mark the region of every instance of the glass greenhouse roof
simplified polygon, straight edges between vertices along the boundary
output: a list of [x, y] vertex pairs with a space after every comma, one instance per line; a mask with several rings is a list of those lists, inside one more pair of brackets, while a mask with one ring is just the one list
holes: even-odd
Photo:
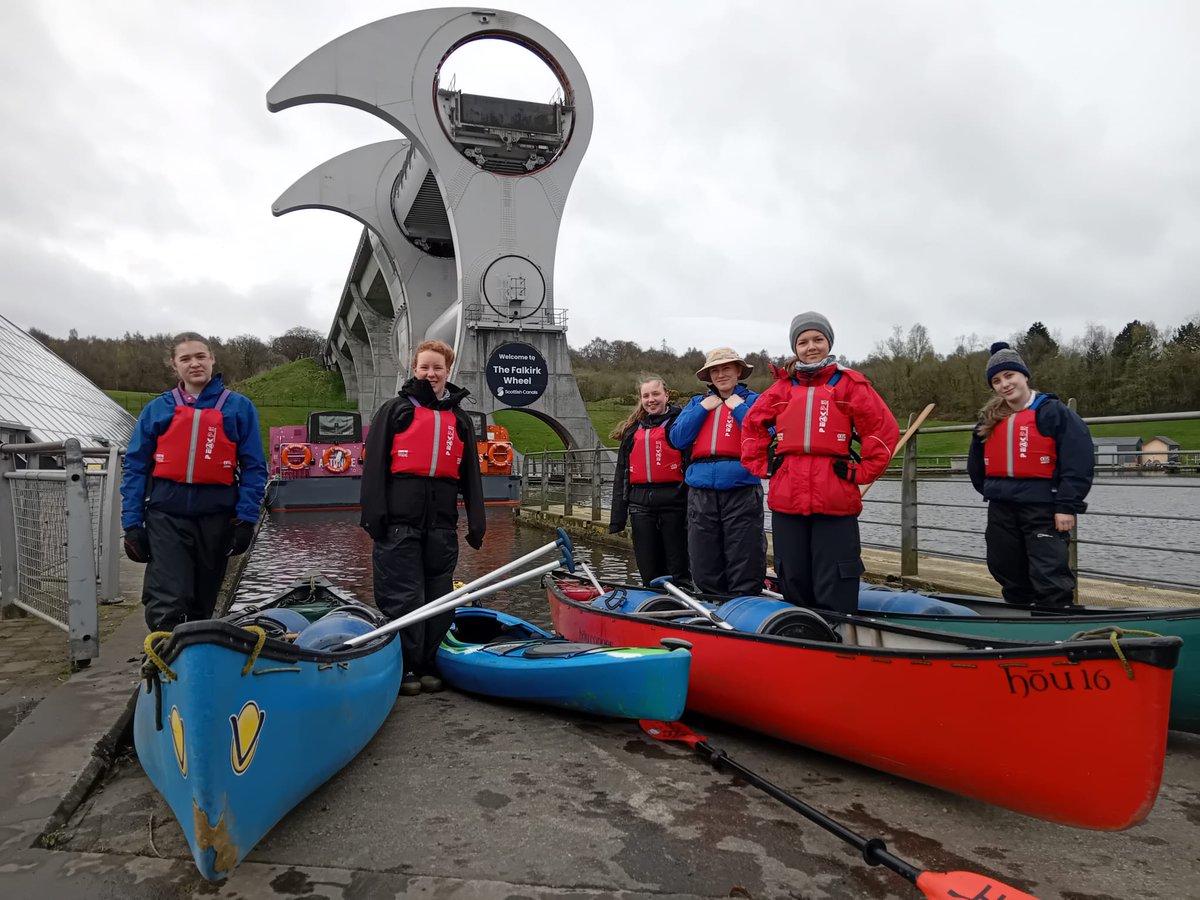
[[32, 440], [48, 442], [77, 438], [86, 446], [95, 445], [100, 438], [126, 447], [131, 436], [136, 419], [89, 380], [30, 335], [0, 315], [0, 421], [20, 425], [31, 430]]

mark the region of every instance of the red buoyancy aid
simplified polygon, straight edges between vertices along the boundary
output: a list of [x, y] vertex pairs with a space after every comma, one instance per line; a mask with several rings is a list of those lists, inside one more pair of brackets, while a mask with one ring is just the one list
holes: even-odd
[[458, 434], [455, 411], [430, 410], [409, 397], [414, 407], [413, 421], [405, 431], [394, 435], [391, 450], [391, 472], [437, 478], [458, 479], [465, 445]]
[[667, 442], [665, 426], [660, 425], [648, 428], [640, 424], [635, 431], [630, 459], [630, 483], [636, 484], [678, 483], [684, 480], [682, 454]]
[[710, 411], [698, 434], [691, 451], [693, 461], [715, 458], [727, 458], [740, 460], [741, 450], [741, 429], [729, 408], [723, 402], [719, 407]]
[[234, 473], [237, 463], [237, 447], [225, 434], [222, 408], [230, 393], [228, 389], [222, 391], [214, 407], [201, 409], [188, 405], [181, 390], [177, 387], [172, 392], [176, 402], [172, 419], [166, 431], [157, 441], [154, 456], [154, 477], [187, 484], [208, 484], [231, 485], [234, 481]]
[[843, 373], [838, 371], [825, 384], [804, 386], [793, 379], [787, 405], [776, 421], [775, 431], [778, 441], [776, 452], [783, 453], [849, 457], [852, 431], [852, 422], [847, 410], [851, 380], [842, 378]]
[[1029, 478], [1049, 478], [1053, 476], [1057, 464], [1056, 444], [1053, 438], [1042, 435], [1036, 427], [1036, 410], [1046, 395], [1040, 393], [1029, 408], [1012, 413], [996, 425], [984, 444], [985, 474], [990, 477]]

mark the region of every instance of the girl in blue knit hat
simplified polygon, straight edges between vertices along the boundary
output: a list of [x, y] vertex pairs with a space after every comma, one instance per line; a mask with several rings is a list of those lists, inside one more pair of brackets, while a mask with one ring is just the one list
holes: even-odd
[[1073, 602], [1076, 580], [1069, 564], [1069, 540], [1078, 514], [1086, 511], [1086, 498], [1093, 481], [1094, 453], [1090, 432], [1081, 418], [1052, 394], [1035, 391], [1030, 386], [1031, 373], [1017, 351], [1002, 341], [992, 345], [985, 376], [995, 396], [984, 406], [969, 449], [968, 472], [974, 486], [988, 502], [988, 518], [985, 536], [989, 571], [1000, 585], [1006, 602], [1025, 605], [1068, 606]]

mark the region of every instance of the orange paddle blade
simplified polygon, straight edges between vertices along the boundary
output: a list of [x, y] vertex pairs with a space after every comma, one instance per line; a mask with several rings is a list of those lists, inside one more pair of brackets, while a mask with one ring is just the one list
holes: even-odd
[[976, 873], [959, 871], [943, 873], [926, 871], [917, 876], [916, 886], [928, 897], [937, 900], [1038, 900], [1034, 896], [1006, 885], [992, 878]]
[[657, 740], [682, 742], [692, 747], [707, 739], [703, 736], [695, 734], [690, 728], [678, 722], [668, 722], [656, 720], [639, 720], [640, 727], [649, 735]]

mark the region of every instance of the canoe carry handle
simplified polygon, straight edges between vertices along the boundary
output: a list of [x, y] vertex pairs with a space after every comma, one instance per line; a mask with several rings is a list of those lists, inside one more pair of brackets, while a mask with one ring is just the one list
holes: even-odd
[[696, 611], [717, 626], [726, 630], [735, 630], [734, 627], [694, 598], [684, 592], [673, 584], [672, 576], [667, 575], [651, 580], [651, 587], [663, 588], [690, 608]]
[[687, 650], [691, 650], [693, 646], [691, 642], [677, 638], [662, 638], [659, 642], [661, 646], [669, 650], [683, 649]]

